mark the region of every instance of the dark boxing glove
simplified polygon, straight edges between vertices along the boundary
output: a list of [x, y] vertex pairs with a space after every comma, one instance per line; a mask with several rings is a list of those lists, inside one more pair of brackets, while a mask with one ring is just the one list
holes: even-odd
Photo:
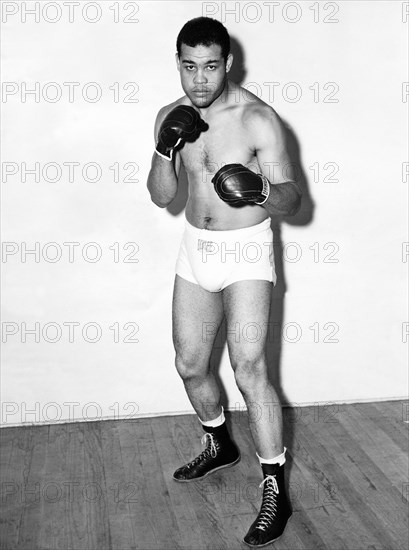
[[198, 112], [192, 107], [184, 105], [180, 105], [171, 110], [161, 124], [158, 136], [158, 142], [156, 146], [156, 152], [161, 156], [167, 160], [172, 160], [173, 151], [177, 146], [181, 146], [185, 141], [192, 142], [197, 139], [201, 132], [208, 129], [208, 125], [201, 118]]
[[212, 179], [216, 192], [221, 199], [233, 206], [241, 206], [251, 203], [262, 205], [267, 201], [270, 191], [270, 185], [268, 180], [263, 174], [257, 174], [240, 164], [228, 164], [221, 168]]

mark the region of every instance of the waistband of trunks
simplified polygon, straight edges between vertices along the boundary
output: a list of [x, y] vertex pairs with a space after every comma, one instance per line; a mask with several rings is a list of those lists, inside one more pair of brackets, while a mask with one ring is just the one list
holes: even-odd
[[239, 240], [251, 237], [262, 231], [270, 228], [271, 220], [269, 217], [258, 224], [242, 228], [231, 230], [211, 230], [198, 228], [192, 225], [185, 219], [185, 227], [189, 234], [203, 240], [217, 242], [228, 240]]

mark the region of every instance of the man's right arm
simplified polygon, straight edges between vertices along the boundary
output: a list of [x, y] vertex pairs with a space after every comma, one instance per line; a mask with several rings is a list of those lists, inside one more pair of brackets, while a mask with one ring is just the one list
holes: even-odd
[[[155, 151], [153, 154], [151, 168], [148, 176], [147, 185], [152, 201], [159, 207], [164, 208], [168, 206], [176, 196], [178, 183], [178, 176], [180, 168], [180, 160], [179, 153], [175, 152], [171, 161], [164, 158]], [[155, 144], [157, 143], [159, 131], [161, 124], [166, 115], [165, 109], [161, 109], [158, 114], [155, 123]]]

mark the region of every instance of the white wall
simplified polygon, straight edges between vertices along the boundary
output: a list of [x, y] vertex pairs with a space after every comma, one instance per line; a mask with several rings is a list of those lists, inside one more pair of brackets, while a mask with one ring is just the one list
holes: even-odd
[[[23, 5], [33, 8], [34, 2], [3, 2], [3, 87], [8, 83], [2, 102], [2, 177], [3, 249], [3, 285], [2, 424], [186, 411], [191, 408], [175, 370], [171, 331], [171, 300], [176, 256], [183, 227], [183, 211], [175, 215], [152, 205], [145, 185], [153, 149], [153, 124], [158, 108], [182, 95], [174, 60], [176, 35], [186, 20], [203, 14], [219, 17], [242, 48], [246, 73], [243, 83], [272, 105], [292, 129], [300, 148], [300, 156], [308, 188], [303, 217], [281, 225], [281, 239], [287, 245], [281, 280], [275, 291], [273, 319], [284, 324], [284, 338], [280, 358], [279, 342], [273, 341], [272, 379], [280, 380], [284, 400], [299, 404], [320, 401], [389, 399], [407, 395], [407, 381], [404, 332], [408, 319], [406, 307], [406, 264], [401, 255], [406, 240], [406, 180], [402, 174], [407, 162], [407, 97], [402, 98], [403, 82], [407, 81], [405, 3], [353, 1], [319, 4], [299, 1], [272, 7], [271, 3], [134, 2], [119, 2], [119, 22], [114, 23], [114, 2], [82, 3], [71, 24], [67, 7], [57, 23], [46, 22], [57, 14], [53, 6], [24, 22]], [[220, 371], [232, 408], [243, 405], [224, 351]], [[63, 173], [58, 181], [49, 181], [55, 173], [51, 166], [46, 177], [22, 179], [23, 162], [31, 169], [37, 161], [41, 171], [48, 162], [57, 163]], [[99, 164], [102, 178], [95, 183], [82, 178], [81, 170], [89, 161]], [[85, 101], [81, 93], [89, 82], [97, 83], [103, 94], [98, 102]], [[89, 322], [100, 328], [100, 341], [88, 343], [80, 332]], [[58, 102], [44, 100], [49, 82], [63, 92]], [[125, 163], [136, 163], [136, 181], [122, 181], [131, 171], [122, 168]], [[28, 95], [24, 103], [23, 85], [32, 88], [37, 81], [41, 96]], [[64, 161], [81, 163], [71, 182]], [[98, 262], [85, 261], [81, 252], [94, 256], [96, 242], [102, 255]], [[24, 322], [29, 329], [39, 322], [38, 343], [33, 335], [24, 336]], [[88, 23], [80, 11], [87, 4], [86, 18], [96, 18], [96, 4], [101, 11], [99, 22]], [[333, 182], [323, 181], [330, 173], [329, 161], [339, 166]], [[38, 241], [39, 257], [21, 255], [25, 246], [31, 250]], [[66, 242], [76, 242], [74, 261], [70, 263]], [[72, 103], [65, 82], [78, 82]], [[120, 164], [120, 182], [114, 182], [112, 165]], [[70, 343], [68, 322], [78, 323]], [[124, 262], [125, 255], [134, 251], [137, 262]], [[119, 102], [109, 88], [119, 82]], [[137, 327], [136, 342], [123, 341]], [[324, 261], [335, 246], [334, 264]], [[63, 253], [57, 262], [50, 261], [58, 248]], [[336, 102], [323, 102], [334, 89]], [[115, 342], [114, 324], [120, 327], [119, 342]], [[122, 101], [132, 91], [137, 102]], [[115, 262], [113, 246], [119, 246], [119, 260]], [[124, 24], [125, 14], [139, 21]], [[96, 331], [89, 325], [88, 338], [93, 339]], [[303, 96], [292, 102], [297, 88]], [[314, 101], [313, 83], [320, 94]], [[337, 330], [330, 344], [332, 326]], [[320, 166], [316, 178], [312, 166]], [[324, 16], [338, 22], [323, 22]], [[60, 329], [60, 340], [52, 342]]]

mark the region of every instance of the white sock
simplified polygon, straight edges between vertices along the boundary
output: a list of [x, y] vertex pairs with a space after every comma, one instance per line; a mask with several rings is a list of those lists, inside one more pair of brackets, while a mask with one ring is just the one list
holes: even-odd
[[208, 421], [202, 421], [199, 417], [199, 420], [203, 426], [210, 427], [218, 427], [222, 425], [225, 421], [224, 410], [222, 405], [221, 407], [222, 411], [220, 415], [216, 418], [212, 420]]
[[273, 464], [277, 463], [281, 466], [286, 462], [285, 457], [286, 447], [284, 447], [284, 449], [283, 453], [275, 457], [270, 459], [266, 459], [262, 457], [261, 457], [256, 453], [257, 456], [261, 465], [263, 463], [268, 464]]

